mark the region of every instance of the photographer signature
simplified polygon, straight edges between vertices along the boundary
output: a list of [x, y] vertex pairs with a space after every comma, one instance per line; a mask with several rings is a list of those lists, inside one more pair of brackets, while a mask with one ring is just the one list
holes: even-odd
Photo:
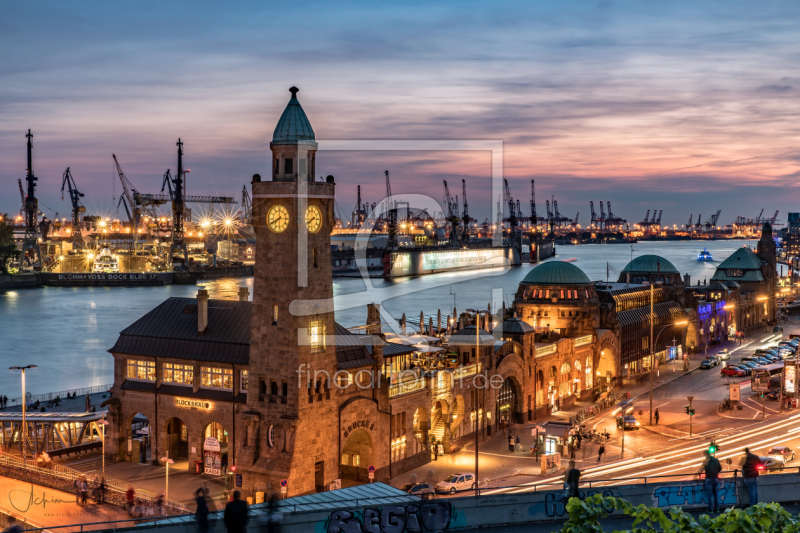
[[[9, 491], [9, 499], [12, 506], [19, 512], [26, 512], [33, 506], [42, 506], [43, 510], [49, 502], [51, 504], [66, 503], [66, 501], [58, 498], [47, 499], [46, 492], [43, 491], [41, 497], [35, 497], [33, 491], [34, 487], [31, 483], [30, 491], [17, 489]], [[20, 503], [24, 497], [24, 503]], [[17, 501], [15, 503], [15, 496]]]

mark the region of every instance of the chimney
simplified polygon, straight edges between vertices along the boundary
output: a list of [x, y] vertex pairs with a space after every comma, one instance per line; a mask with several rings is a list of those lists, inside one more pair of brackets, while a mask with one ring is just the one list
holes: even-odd
[[208, 291], [204, 288], [198, 289], [197, 298], [198, 326], [198, 334], [203, 336], [208, 324]]
[[238, 293], [239, 297], [239, 301], [249, 301], [249, 289], [245, 286], [241, 286], [239, 289]]
[[687, 287], [691, 286], [691, 278], [690, 274], [686, 273], [684, 276], [684, 285]]

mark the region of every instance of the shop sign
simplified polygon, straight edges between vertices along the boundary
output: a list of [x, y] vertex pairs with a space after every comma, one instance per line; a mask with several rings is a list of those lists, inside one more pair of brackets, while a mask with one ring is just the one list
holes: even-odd
[[344, 428], [344, 436], [345, 440], [353, 430], [360, 428], [366, 429], [370, 430], [370, 431], [374, 429], [374, 424], [367, 420], [360, 420], [351, 424]]
[[207, 437], [204, 442], [204, 448], [205, 452], [220, 452], [221, 448], [218, 439], [211, 437]]
[[793, 394], [795, 393], [796, 374], [796, 370], [794, 366], [787, 365], [784, 369], [785, 375], [785, 385], [784, 385], [786, 393]]
[[175, 398], [175, 406], [180, 407], [187, 407], [195, 409], [211, 410], [212, 406], [211, 402], [203, 400], [197, 400], [181, 398]]
[[207, 437], [204, 442], [204, 472], [209, 475], [220, 476], [221, 474], [221, 450], [219, 442], [215, 437]]

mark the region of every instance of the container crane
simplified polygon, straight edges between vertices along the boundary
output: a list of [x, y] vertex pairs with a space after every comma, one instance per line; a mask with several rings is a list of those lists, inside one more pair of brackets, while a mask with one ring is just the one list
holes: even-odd
[[580, 212], [578, 211], [574, 220], [569, 223], [571, 224], [569, 224], [572, 229], [576, 229], [578, 225], [578, 221]]
[[66, 186], [72, 205], [72, 229], [71, 240], [74, 251], [83, 250], [85, 243], [82, 236], [81, 225], [81, 213], [86, 213], [86, 208], [80, 203], [80, 198], [84, 197], [84, 194], [79, 192], [75, 184], [74, 179], [68, 166], [63, 174], [62, 189], [62, 201], [64, 198], [64, 191]]
[[661, 218], [663, 210], [659, 210], [657, 219], [654, 211], [654, 224], [658, 227], [660, 228], [661, 226]]
[[590, 201], [590, 226], [594, 227], [597, 223], [597, 218], [593, 203], [593, 201]]
[[470, 235], [469, 237], [469, 225], [471, 220], [468, 213], [468, 204], [467, 197], [466, 184], [464, 179], [462, 179], [462, 193], [463, 209], [462, 216], [463, 228], [461, 242], [463, 247], [467, 247], [469, 244]]
[[701, 229], [702, 226], [701, 221], [701, 214], [698, 214], [698, 216], [697, 221], [695, 225], [695, 229], [697, 230]]
[[644, 229], [645, 229], [649, 228], [650, 224], [649, 218], [650, 212], [650, 210], [648, 209], [644, 218], [644, 220], [639, 223], [640, 226]]
[[34, 254], [29, 261], [34, 270], [40, 270], [42, 267], [42, 257], [39, 242], [39, 229], [37, 224], [38, 212], [38, 200], [35, 194], [36, 181], [39, 179], [35, 175], [32, 166], [32, 136], [30, 128], [26, 136], [27, 140], [27, 173], [26, 177], [27, 189], [24, 205], [25, 235], [22, 246], [20, 258], [20, 267], [24, 266], [26, 254], [29, 250]]
[[600, 212], [600, 216], [597, 220], [599, 227], [605, 229], [607, 225], [606, 222], [607, 221], [606, 214], [604, 211], [603, 201], [599, 201]]
[[711, 231], [715, 229], [721, 213], [721, 210], [718, 210], [715, 214], [711, 215], [709, 219], [704, 223], [704, 228], [706, 232]]
[[445, 198], [444, 198], [447, 208], [447, 220], [450, 224], [449, 245], [452, 247], [458, 247], [458, 236], [457, 234], [458, 224], [460, 220], [459, 213], [459, 207], [457, 198], [453, 199], [450, 194], [447, 182], [443, 179], [444, 187], [444, 192]]
[[534, 180], [531, 180], [531, 198], [530, 202], [531, 212], [531, 216], [530, 220], [532, 228], [534, 229], [538, 228], [538, 222], [539, 222], [536, 210], [535, 191], [535, 187]]
[[689, 220], [687, 224], [684, 225], [685, 229], [690, 230], [692, 230], [691, 229], [693, 225], [693, 216], [694, 215], [690, 214]]

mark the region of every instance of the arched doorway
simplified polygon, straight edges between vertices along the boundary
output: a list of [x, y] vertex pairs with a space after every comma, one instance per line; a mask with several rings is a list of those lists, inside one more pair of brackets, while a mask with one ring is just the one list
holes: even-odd
[[445, 433], [445, 426], [449, 423], [450, 419], [449, 413], [450, 411], [448, 403], [444, 400], [439, 400], [435, 402], [431, 411], [431, 428], [429, 438], [434, 437], [437, 443], [442, 444]]
[[592, 356], [590, 355], [586, 357], [585, 372], [585, 387], [588, 391], [593, 388], [593, 373]]
[[573, 382], [572, 393], [577, 394], [582, 390], [581, 382], [582, 374], [582, 370], [583, 366], [580, 361], [576, 359], [574, 362], [573, 369], [574, 373], [573, 378]]
[[374, 447], [371, 435], [366, 429], [360, 428], [353, 431], [348, 436], [343, 445], [340, 463], [340, 475], [342, 479], [347, 479], [362, 482], [369, 482], [368, 467], [374, 464]]
[[172, 468], [189, 469], [188, 456], [189, 458], [188, 435], [187, 427], [181, 418], [173, 417], [168, 420], [166, 424], [165, 439], [166, 437], [165, 445], [167, 452], [167, 456], [175, 462]]
[[205, 427], [203, 431], [203, 443], [202, 454], [205, 474], [220, 476], [225, 475], [228, 464], [228, 434], [224, 427], [216, 422], [212, 422]]
[[517, 414], [518, 410], [517, 405], [518, 400], [517, 389], [511, 377], [505, 379], [499, 391], [498, 398], [498, 414], [501, 421], [505, 421], [506, 424], [513, 424], [519, 422]]
[[152, 437], [151, 430], [151, 426], [147, 417], [142, 413], [135, 413], [131, 418], [130, 428], [128, 440], [128, 452], [131, 462], [148, 463], [152, 461], [151, 444]]
[[595, 374], [597, 378], [596, 381], [596, 385], [610, 385], [611, 378], [615, 376], [615, 360], [613, 348], [609, 347], [604, 347], [600, 353], [599, 362]]

